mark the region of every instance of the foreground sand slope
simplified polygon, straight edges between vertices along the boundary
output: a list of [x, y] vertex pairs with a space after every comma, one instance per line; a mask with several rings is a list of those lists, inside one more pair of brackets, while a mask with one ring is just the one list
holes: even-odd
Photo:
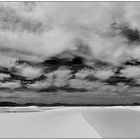
[[102, 138], [140, 138], [140, 108], [138, 107], [114, 107], [110, 108], [103, 108], [89, 109], [85, 111], [82, 112], [82, 115], [88, 122], [98, 133]]
[[[97, 138], [101, 137], [98, 134], [92, 126], [88, 124], [88, 123], [81, 115], [81, 110], [78, 108], [67, 108], [61, 109], [63, 108], [58, 108], [58, 109], [42, 111], [41, 112], [15, 113], [1, 113], [0, 116], [0, 138], [91, 138], [95, 137]], [[20, 110], [19, 108], [18, 111]]]
[[[140, 107], [57, 107], [51, 108], [43, 107], [39, 108], [35, 107], [22, 108], [13, 108], [12, 109], [6, 108], [10, 112], [16, 111], [19, 113], [0, 113], [0, 138], [140, 138]], [[0, 110], [4, 111], [5, 110], [1, 108]], [[27, 110], [29, 112], [24, 112]]]

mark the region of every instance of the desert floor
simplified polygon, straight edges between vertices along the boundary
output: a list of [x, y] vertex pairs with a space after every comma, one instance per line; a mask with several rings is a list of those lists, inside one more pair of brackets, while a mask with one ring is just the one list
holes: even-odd
[[20, 107], [8, 108], [1, 107], [0, 110], [1, 111], [0, 116], [0, 138], [140, 138], [140, 107], [132, 107], [126, 106], [124, 107], [119, 106], [115, 107], [38, 107]]

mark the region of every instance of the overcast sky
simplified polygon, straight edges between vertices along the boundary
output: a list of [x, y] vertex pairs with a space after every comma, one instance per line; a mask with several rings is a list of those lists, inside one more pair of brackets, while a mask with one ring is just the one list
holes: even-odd
[[[136, 2], [1, 2], [0, 7], [0, 65], [6, 67], [10, 67], [14, 66], [17, 59], [22, 59], [30, 61], [38, 61], [40, 62], [48, 58], [59, 54], [64, 51], [69, 50], [77, 50], [77, 44], [82, 44], [88, 47], [90, 51], [90, 56], [84, 56], [89, 57], [94, 60], [98, 60], [106, 62], [113, 66], [119, 67], [123, 65], [127, 61], [131, 60], [133, 58], [140, 62], [140, 41], [139, 37], [140, 25], [140, 3]], [[120, 76], [123, 76], [127, 78], [135, 78], [139, 83], [140, 73], [140, 66], [126, 66], [121, 72]], [[42, 71], [39, 67], [35, 69], [31, 67], [18, 66], [18, 69], [22, 69], [21, 75], [29, 78], [42, 75]], [[107, 69], [102, 69], [94, 72], [93, 74], [102, 81], [105, 80], [114, 75], [114, 70], [109, 68]], [[127, 29], [131, 30], [127, 34]], [[136, 34], [133, 39], [133, 33]], [[69, 75], [69, 69], [68, 72]]]
[[110, 62], [115, 64], [119, 64], [123, 61], [129, 57], [136, 57], [138, 60], [140, 51], [139, 44], [133, 43], [129, 44], [127, 38], [119, 34], [119, 30], [115, 32], [112, 28], [114, 23], [119, 28], [125, 26], [127, 26], [132, 29], [140, 29], [140, 15], [139, 11], [140, 5], [139, 3], [121, 2], [35, 2], [37, 3], [29, 2], [24, 3], [20, 2], [1, 2], [0, 7], [0, 48], [9, 48], [15, 50], [23, 50], [32, 54], [43, 58], [49, 56], [57, 54], [67, 49], [75, 49], [77, 41], [81, 40], [91, 48], [94, 57], [102, 59]]

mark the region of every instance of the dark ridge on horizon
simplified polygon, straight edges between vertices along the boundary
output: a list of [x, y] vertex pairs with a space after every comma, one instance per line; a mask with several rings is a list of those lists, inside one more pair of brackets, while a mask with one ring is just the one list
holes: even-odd
[[82, 104], [78, 103], [76, 104], [62, 103], [54, 103], [50, 104], [38, 103], [30, 103], [20, 104], [13, 102], [0, 102], [0, 107], [27, 107], [31, 106], [46, 107], [58, 107], [62, 106], [71, 107], [77, 107], [82, 106], [80, 107], [85, 106], [85, 107], [87, 106], [91, 107], [93, 106], [97, 107], [95, 106], [102, 106], [100, 107], [106, 106], [104, 107], [113, 106], [140, 106], [140, 103], [136, 102], [135, 102], [131, 104], [118, 104], [120, 103], [116, 104], [93, 104], [95, 103], [91, 104]]

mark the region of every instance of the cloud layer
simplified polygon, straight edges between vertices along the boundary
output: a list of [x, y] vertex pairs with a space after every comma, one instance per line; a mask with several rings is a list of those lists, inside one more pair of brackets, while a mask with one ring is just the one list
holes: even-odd
[[[43, 88], [48, 87], [53, 84], [53, 86], [58, 87], [70, 86], [72, 88], [81, 88], [91, 90], [98, 88], [102, 85], [101, 91], [110, 89], [112, 92], [119, 89], [127, 88], [134, 83], [139, 84], [140, 78], [140, 68], [138, 63], [140, 63], [140, 12], [139, 14], [140, 4], [136, 2], [63, 2], [1, 2], [0, 9], [0, 63], [2, 76], [0, 75], [2, 87], [11, 87], [12, 83], [18, 87], [27, 86], [30, 88], [35, 88], [39, 89], [39, 87]], [[73, 63], [73, 68], [77, 69], [79, 70], [72, 70], [72, 68], [65, 65], [64, 70], [62, 66], [67, 59], [73, 59], [73, 57], [80, 57], [80, 59], [76, 59]], [[46, 67], [43, 65], [45, 61], [56, 56], [63, 59], [59, 62], [55, 61], [55, 63], [51, 61], [51, 64], [47, 63]], [[18, 60], [23, 60], [29, 63], [33, 63], [30, 65], [26, 64], [17, 64]], [[130, 62], [135, 59], [134, 63]], [[17, 80], [12, 80], [13, 77]], [[107, 83], [113, 84], [111, 86]], [[83, 61], [79, 60], [83, 58]], [[71, 64], [73, 62], [67, 62]], [[114, 84], [117, 84], [116, 88]], [[50, 65], [55, 65], [54, 67]], [[8, 80], [9, 77], [10, 83]]]

